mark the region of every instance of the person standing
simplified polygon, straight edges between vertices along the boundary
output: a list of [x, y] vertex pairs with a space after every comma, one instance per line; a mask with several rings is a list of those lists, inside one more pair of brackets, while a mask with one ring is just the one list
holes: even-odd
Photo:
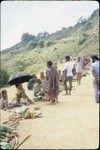
[[48, 87], [48, 91], [46, 92], [48, 99], [49, 102], [50, 100], [50, 104], [58, 102], [59, 89], [58, 80], [57, 70], [56, 69], [53, 65], [52, 61], [47, 61], [46, 77], [46, 79], [48, 84], [47, 87]]
[[93, 77], [93, 84], [95, 96], [96, 103], [100, 103], [100, 72], [99, 68], [100, 66], [100, 62], [99, 58], [95, 55], [92, 55], [91, 58], [92, 58], [92, 62], [91, 69]]
[[95, 99], [97, 103], [100, 103], [100, 74], [99, 70], [100, 64], [99, 58], [95, 55], [92, 55], [91, 58], [92, 58], [92, 62], [91, 69], [93, 77], [93, 85], [94, 89]]
[[80, 57], [79, 58], [78, 56], [77, 61], [75, 65], [76, 71], [76, 75], [77, 83], [80, 84], [81, 82], [82, 74], [83, 68], [83, 64]]
[[[70, 61], [70, 56], [66, 56], [65, 58], [66, 64], [65, 64], [63, 73], [64, 75], [63, 74], [64, 78], [64, 88], [66, 92], [66, 95], [71, 94], [72, 88], [72, 84], [73, 76], [75, 69], [75, 67], [72, 61]], [[67, 82], [69, 82], [69, 87], [68, 89]], [[69, 94], [68, 92], [69, 89]]]

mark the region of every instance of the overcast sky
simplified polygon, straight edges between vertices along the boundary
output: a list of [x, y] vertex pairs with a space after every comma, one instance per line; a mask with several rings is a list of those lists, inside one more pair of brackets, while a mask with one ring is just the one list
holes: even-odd
[[31, 34], [36, 35], [40, 32], [42, 32], [46, 31], [50, 33], [56, 32], [56, 31], [61, 29], [63, 27], [73, 26], [78, 20], [81, 16], [87, 17], [91, 15], [92, 12], [98, 8], [99, 8], [99, 5], [97, 1], [2, 1], [1, 6], [1, 50], [12, 46], [17, 43], [21, 40], [22, 33], [24, 33], [28, 32]]

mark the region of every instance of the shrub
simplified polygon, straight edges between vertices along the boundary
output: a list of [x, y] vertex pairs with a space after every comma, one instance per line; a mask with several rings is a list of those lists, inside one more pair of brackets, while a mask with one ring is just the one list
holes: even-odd
[[9, 76], [6, 70], [2, 69], [0, 69], [0, 88], [6, 85], [7, 82], [9, 78]]
[[83, 35], [79, 40], [79, 45], [83, 44], [87, 39], [86, 35]]
[[43, 48], [45, 45], [44, 46], [44, 41], [42, 40], [38, 42], [38, 44], [39, 48]]

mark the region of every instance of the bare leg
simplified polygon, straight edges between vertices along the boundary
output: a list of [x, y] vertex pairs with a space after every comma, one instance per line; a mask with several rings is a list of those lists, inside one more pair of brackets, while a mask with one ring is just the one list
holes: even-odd
[[34, 102], [25, 94], [25, 96], [28, 102], [31, 104]]
[[58, 103], [58, 95], [55, 100], [55, 103]]
[[67, 85], [67, 81], [65, 79], [64, 84], [64, 88], [66, 92], [66, 95], [68, 95], [68, 90]]
[[72, 86], [72, 80], [69, 80], [69, 87], [70, 85], [69, 90], [69, 94], [71, 94]]

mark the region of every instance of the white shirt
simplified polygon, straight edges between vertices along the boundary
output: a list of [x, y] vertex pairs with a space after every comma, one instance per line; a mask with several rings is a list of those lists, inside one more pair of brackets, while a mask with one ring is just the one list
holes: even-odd
[[92, 62], [91, 69], [93, 73], [94, 71], [95, 75], [100, 76], [100, 68], [99, 70], [100, 65], [100, 61], [97, 60], [97, 62], [96, 60], [93, 64]]
[[73, 62], [66, 62], [65, 67], [64, 65], [64, 70], [67, 69], [67, 72], [66, 77], [73, 76], [73, 74], [72, 70], [74, 67], [74, 66]]

